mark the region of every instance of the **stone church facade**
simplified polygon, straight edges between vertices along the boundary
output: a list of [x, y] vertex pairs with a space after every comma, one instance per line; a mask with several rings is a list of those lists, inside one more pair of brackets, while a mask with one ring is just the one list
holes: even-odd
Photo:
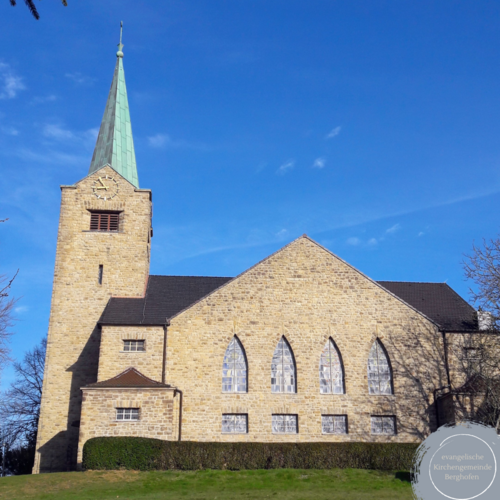
[[139, 188], [120, 44], [115, 73], [88, 176], [70, 186], [63, 186], [42, 401], [34, 473], [80, 468], [84, 443], [96, 436], [142, 436], [168, 440], [284, 442], [325, 441], [370, 441], [413, 442], [421, 440], [441, 423], [435, 392], [450, 383], [446, 352], [447, 335], [477, 329], [476, 311], [444, 283], [375, 282], [305, 235], [236, 277], [150, 276], [150, 244], [152, 236], [152, 190]]

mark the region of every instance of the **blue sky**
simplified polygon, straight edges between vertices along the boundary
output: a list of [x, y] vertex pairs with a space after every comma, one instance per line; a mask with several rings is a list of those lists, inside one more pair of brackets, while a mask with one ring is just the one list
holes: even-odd
[[[124, 63], [141, 188], [153, 188], [154, 220], [151, 273], [164, 274], [234, 276], [304, 232], [374, 279], [447, 282], [467, 299], [469, 283], [464, 282], [461, 261], [474, 243], [499, 233], [500, 171], [500, 72], [498, 27], [500, 10], [499, 2], [382, 0], [294, 1], [164, 1], [158, 2], [69, 0], [66, 9], [56, 0], [38, 2], [41, 19], [35, 22], [21, 1], [13, 9], [6, 0], [0, 3], [0, 218], [10, 218], [0, 228], [1, 272], [10, 275], [20, 268], [12, 293], [19, 298], [12, 352], [17, 359], [45, 335], [48, 323], [60, 201], [59, 185], [74, 183], [87, 174], [114, 67], [120, 20], [124, 20]], [[12, 370], [3, 372], [3, 386], [11, 380]]]

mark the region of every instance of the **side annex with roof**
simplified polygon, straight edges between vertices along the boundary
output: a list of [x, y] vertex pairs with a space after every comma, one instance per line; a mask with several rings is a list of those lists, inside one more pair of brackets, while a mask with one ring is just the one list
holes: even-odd
[[477, 312], [444, 283], [375, 282], [304, 234], [235, 278], [149, 275], [152, 210], [152, 191], [139, 188], [120, 46], [115, 72], [89, 175], [72, 186], [63, 186], [44, 383], [34, 473], [80, 468], [83, 446], [88, 439], [99, 436], [141, 436], [169, 440], [283, 442], [326, 441], [418, 442], [443, 422], [435, 392], [450, 383], [446, 354], [446, 334], [477, 330]]

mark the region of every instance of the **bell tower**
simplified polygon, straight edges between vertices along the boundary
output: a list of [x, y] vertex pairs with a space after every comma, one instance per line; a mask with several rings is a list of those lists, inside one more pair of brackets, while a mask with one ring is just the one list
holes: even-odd
[[137, 169], [123, 65], [122, 30], [113, 78], [88, 175], [73, 185], [61, 187], [61, 204], [42, 398], [34, 468], [33, 473], [75, 470], [81, 410], [81, 387], [97, 381], [100, 334], [98, 321], [111, 296], [143, 297], [149, 273], [152, 203], [151, 191], [139, 188]]

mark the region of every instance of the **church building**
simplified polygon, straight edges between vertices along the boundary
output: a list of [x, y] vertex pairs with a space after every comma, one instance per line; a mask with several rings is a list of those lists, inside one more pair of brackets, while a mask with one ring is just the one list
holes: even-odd
[[422, 283], [374, 281], [307, 236], [300, 237], [236, 277], [149, 275], [152, 228], [152, 191], [139, 185], [123, 66], [123, 46], [120, 42], [112, 83], [88, 175], [72, 185], [61, 185], [61, 204], [45, 370], [34, 473], [80, 469], [84, 442], [98, 436], [136, 436], [169, 440], [226, 442], [340, 442], [345, 441], [418, 442], [444, 422], [436, 394], [450, 382], [446, 351], [448, 335], [477, 329], [477, 312], [445, 283]]

